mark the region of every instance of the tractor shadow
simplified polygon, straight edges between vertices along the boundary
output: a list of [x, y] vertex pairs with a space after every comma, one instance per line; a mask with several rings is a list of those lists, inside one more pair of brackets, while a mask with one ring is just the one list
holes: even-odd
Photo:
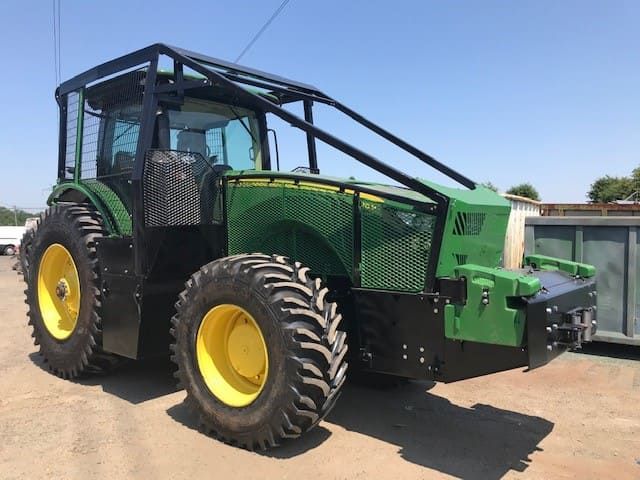
[[[546, 419], [477, 403], [469, 408], [457, 405], [444, 398], [429, 392], [433, 382], [408, 382], [393, 389], [380, 390], [347, 383], [334, 409], [320, 425], [298, 439], [286, 442], [281, 447], [257, 454], [278, 459], [294, 458], [322, 446], [333, 433], [325, 426], [332, 424], [397, 446], [399, 456], [406, 461], [459, 478], [499, 479], [513, 471], [522, 472], [529, 466], [531, 453], [542, 450], [538, 445], [553, 430], [554, 424]], [[164, 360], [129, 362], [109, 375], [74, 380], [81, 385], [99, 385], [105, 391], [135, 405], [176, 391], [171, 362]], [[182, 401], [166, 410], [167, 414], [178, 423], [200, 433], [198, 419]], [[29, 358], [39, 367], [47, 370], [47, 364], [34, 352]]]
[[[461, 478], [499, 479], [511, 471], [523, 472], [529, 465], [531, 453], [542, 450], [538, 445], [552, 430], [555, 424], [545, 419], [478, 403], [469, 408], [459, 406], [440, 396], [427, 392], [434, 384], [430, 382], [411, 382], [395, 389], [383, 391], [376, 391], [354, 385], [347, 385], [335, 408], [325, 420], [349, 430], [373, 437], [398, 446], [400, 456], [406, 461]], [[281, 455], [285, 450], [274, 455]]]
[[[513, 471], [522, 472], [529, 466], [531, 453], [542, 450], [538, 445], [552, 430], [555, 424], [542, 418], [480, 404], [467, 408], [456, 405], [444, 398], [427, 392], [434, 384], [430, 382], [411, 382], [396, 388], [381, 391], [347, 383], [335, 408], [324, 421], [328, 423], [399, 446], [399, 456], [409, 462], [460, 478], [498, 479]], [[321, 424], [300, 438], [286, 442], [279, 448], [257, 453], [263, 456], [280, 459], [293, 458], [319, 447], [331, 436], [331, 432]], [[177, 422], [199, 432], [196, 416], [182, 403], [168, 409], [167, 413]]]
[[[320, 424], [300, 438], [287, 442], [282, 446], [276, 448], [265, 452], [257, 451], [255, 453], [265, 456], [277, 458], [291, 458], [302, 454], [319, 446], [331, 436], [331, 432]], [[205, 435], [200, 428], [197, 416], [187, 405], [184, 401], [179, 404], [167, 409], [167, 414], [174, 420], [184, 426]]]
[[[75, 383], [88, 386], [100, 386], [104, 392], [118, 397], [132, 404], [138, 404], [176, 392], [176, 381], [173, 375], [175, 368], [168, 358], [139, 361], [127, 361], [108, 374], [97, 374], [70, 380]], [[48, 366], [36, 351], [28, 355], [30, 360], [40, 368], [48, 372]]]
[[580, 355], [594, 356], [601, 357], [610, 361], [621, 360], [640, 360], [640, 348], [636, 345], [630, 345], [610, 343], [600, 342], [592, 342], [594, 343], [585, 344], [576, 352]]

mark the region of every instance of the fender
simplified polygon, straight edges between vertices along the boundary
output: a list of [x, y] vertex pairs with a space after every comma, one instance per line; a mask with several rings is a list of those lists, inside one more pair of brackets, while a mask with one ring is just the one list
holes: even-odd
[[[93, 180], [89, 182], [80, 183], [64, 182], [56, 185], [46, 201], [48, 205], [64, 202], [88, 202], [94, 206], [100, 213], [104, 221], [104, 225], [110, 235], [116, 235], [120, 236], [131, 235], [131, 220], [122, 202], [110, 188], [99, 181]], [[114, 214], [116, 211], [122, 213], [119, 215]]]

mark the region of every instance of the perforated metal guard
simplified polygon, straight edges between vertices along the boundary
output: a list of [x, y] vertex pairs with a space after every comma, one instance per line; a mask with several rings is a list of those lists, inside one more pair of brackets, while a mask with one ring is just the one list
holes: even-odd
[[223, 128], [214, 128], [206, 131], [206, 144], [209, 149], [208, 154], [211, 157], [216, 157], [217, 163], [222, 163], [227, 161], [225, 150], [225, 145], [223, 132]]
[[[227, 199], [227, 210], [229, 222], [228, 237], [229, 254], [259, 251], [285, 255], [310, 267], [313, 273], [320, 274], [347, 275], [353, 279], [354, 217], [352, 194], [318, 188], [307, 188], [293, 184], [243, 181], [229, 184]], [[424, 287], [435, 221], [434, 216], [404, 209], [392, 204], [364, 200], [360, 200], [362, 256], [360, 266], [362, 287], [401, 291], [421, 291]]]
[[229, 254], [258, 251], [285, 255], [310, 267], [314, 273], [324, 275], [351, 275], [353, 262], [353, 198], [350, 194], [311, 188], [305, 188], [292, 184], [276, 182], [243, 182], [229, 184], [227, 199]]
[[[84, 101], [81, 170], [80, 178], [87, 179], [121, 176], [124, 170], [130, 170], [136, 151], [142, 112], [142, 102], [146, 73], [145, 69], [139, 69], [101, 83], [86, 88]], [[125, 156], [132, 158], [130, 162], [122, 161]], [[101, 147], [103, 141], [107, 148]], [[110, 131], [111, 139], [106, 133]], [[113, 125], [117, 121], [117, 128]]]
[[146, 153], [143, 182], [144, 198], [145, 225], [149, 227], [214, 224], [214, 208], [216, 188], [215, 174], [208, 164], [200, 154], [167, 150], [151, 150]]
[[361, 200], [362, 236], [361, 281], [363, 287], [389, 290], [418, 292], [424, 288], [436, 216], [416, 212], [402, 211], [389, 204]]
[[116, 225], [115, 225], [120, 234], [125, 235], [132, 235], [132, 223], [130, 214], [126, 207], [117, 194], [109, 187], [97, 180], [89, 179], [81, 182], [101, 199], [108, 211]]

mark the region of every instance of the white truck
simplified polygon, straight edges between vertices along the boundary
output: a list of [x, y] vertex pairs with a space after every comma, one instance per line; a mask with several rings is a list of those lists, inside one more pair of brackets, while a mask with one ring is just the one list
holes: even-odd
[[0, 226], [0, 255], [13, 255], [16, 253], [22, 238], [27, 229], [25, 226]]

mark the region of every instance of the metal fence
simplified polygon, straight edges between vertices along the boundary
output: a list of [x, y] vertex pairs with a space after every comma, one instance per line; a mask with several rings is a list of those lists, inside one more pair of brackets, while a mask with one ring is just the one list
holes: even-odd
[[629, 217], [548, 217], [527, 217], [525, 229], [525, 254], [537, 253], [591, 264], [597, 267], [597, 299], [598, 333], [593, 340], [608, 342], [640, 345], [640, 326], [637, 321], [637, 316], [640, 311], [640, 291], [638, 287], [640, 280], [640, 258], [637, 254], [639, 238], [637, 232], [640, 225], [640, 218]]
[[546, 216], [640, 216], [640, 203], [627, 202], [629, 203], [579, 203], [575, 204], [549, 203], [544, 203], [540, 205], [541, 211], [541, 215]]

